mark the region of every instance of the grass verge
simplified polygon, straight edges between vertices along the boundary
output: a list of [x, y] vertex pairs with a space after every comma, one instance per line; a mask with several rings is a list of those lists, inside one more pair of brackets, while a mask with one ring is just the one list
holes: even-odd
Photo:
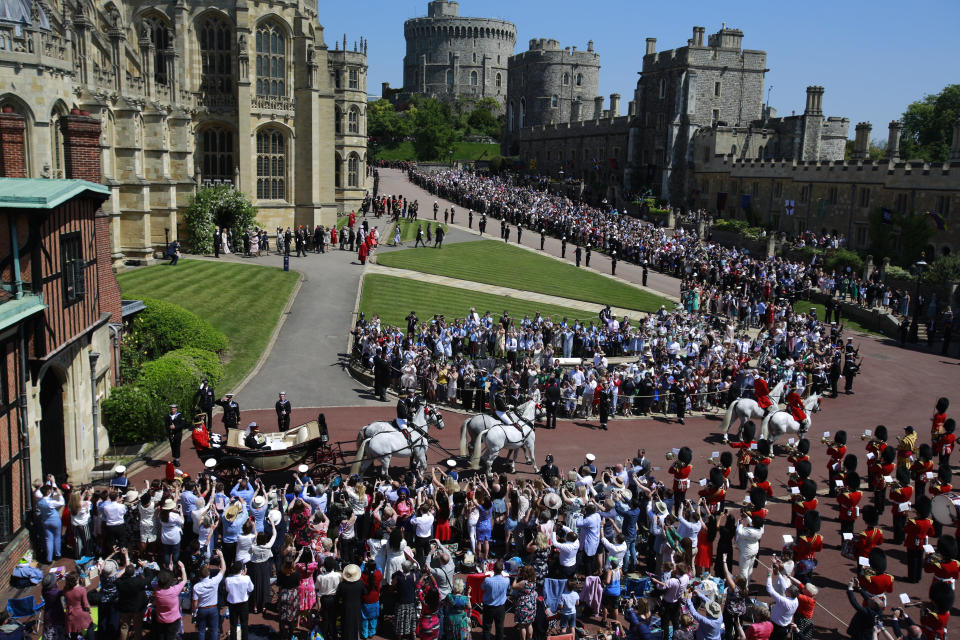
[[488, 310], [497, 320], [505, 309], [518, 322], [527, 314], [531, 319], [539, 311], [544, 317], [550, 316], [558, 320], [564, 316], [569, 319], [596, 320], [596, 314], [588, 311], [535, 303], [521, 299], [482, 293], [472, 290], [427, 283], [416, 280], [380, 274], [368, 274], [364, 279], [360, 310], [369, 318], [378, 313], [382, 322], [388, 325], [406, 327], [405, 319], [411, 310], [415, 310], [419, 318], [426, 320], [437, 314], [443, 314], [448, 322], [465, 317], [472, 306], [481, 315]]
[[378, 257], [378, 263], [386, 266], [412, 270], [492, 285], [501, 286], [640, 311], [655, 311], [662, 305], [672, 305], [668, 300], [630, 285], [554, 259], [496, 240], [454, 243], [437, 252], [420, 248], [391, 252]]
[[[794, 311], [806, 314], [812, 309], [816, 309], [817, 318], [821, 320], [825, 319], [825, 306], [822, 304], [818, 304], [805, 300], [799, 300], [793, 305]], [[841, 314], [841, 322], [847, 330], [852, 331], [860, 332], [883, 337], [882, 333], [865, 327], [852, 319], [845, 317]]]
[[226, 262], [181, 259], [176, 267], [162, 264], [122, 273], [118, 277], [123, 297], [129, 299], [147, 297], [161, 299], [184, 307], [204, 318], [229, 338], [229, 359], [224, 365], [224, 377], [220, 386], [225, 390], [229, 390], [243, 379], [256, 363], [266, 346], [283, 309], [299, 277], [297, 272], [285, 272], [278, 268]]
[[426, 229], [428, 224], [431, 227], [431, 235], [437, 227], [442, 227], [447, 234], [448, 230], [447, 225], [438, 222], [422, 220], [412, 221], [408, 219], [403, 219], [393, 225], [390, 229], [389, 235], [384, 239], [386, 243], [392, 243], [394, 239], [396, 226], [399, 225], [401, 229], [401, 242], [415, 242], [418, 228], [422, 224], [424, 231], [424, 237], [426, 241]]

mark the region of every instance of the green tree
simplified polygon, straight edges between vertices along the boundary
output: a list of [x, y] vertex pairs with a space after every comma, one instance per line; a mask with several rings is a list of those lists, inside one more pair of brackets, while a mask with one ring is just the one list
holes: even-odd
[[891, 243], [892, 221], [884, 223], [882, 209], [878, 207], [870, 213], [869, 218], [868, 233], [870, 241], [870, 252], [878, 264], [885, 257], [893, 257], [891, 254]]
[[[896, 221], [900, 228], [901, 264], [906, 265], [912, 265], [915, 261], [919, 260], [933, 233], [932, 223], [928, 215], [911, 213], [898, 216]], [[931, 256], [927, 256], [928, 261]]]
[[200, 187], [193, 196], [183, 216], [189, 237], [185, 241], [187, 251], [198, 254], [213, 253], [213, 233], [219, 228], [231, 228], [234, 238], [240, 238], [246, 229], [252, 228], [256, 223], [256, 209], [244, 194], [229, 184]]
[[389, 100], [381, 99], [368, 104], [368, 134], [371, 139], [375, 139], [378, 143], [389, 146], [400, 142], [408, 133], [407, 119], [402, 114], [397, 112], [394, 105]]
[[944, 162], [948, 158], [953, 128], [960, 113], [960, 83], [947, 86], [937, 94], [926, 95], [921, 101], [910, 103], [903, 115], [903, 131], [901, 141], [901, 156], [908, 159], [919, 158], [929, 162]]
[[484, 98], [476, 103], [467, 121], [467, 123], [472, 130], [480, 134], [495, 138], [499, 138], [500, 134], [501, 124], [497, 117], [493, 114], [500, 107], [494, 98]]
[[931, 265], [930, 269], [925, 276], [925, 281], [941, 284], [947, 284], [960, 280], [960, 254], [940, 255]]
[[412, 118], [412, 133], [414, 140], [414, 147], [417, 159], [421, 161], [438, 160], [443, 158], [456, 140], [456, 134], [452, 124], [452, 112], [449, 104], [433, 99], [425, 99], [416, 105]]

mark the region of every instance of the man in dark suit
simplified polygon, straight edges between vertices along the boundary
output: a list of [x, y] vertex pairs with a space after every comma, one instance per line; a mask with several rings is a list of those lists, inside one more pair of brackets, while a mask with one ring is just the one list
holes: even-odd
[[215, 403], [223, 408], [222, 421], [224, 425], [226, 434], [229, 435], [229, 428], [237, 429], [240, 419], [240, 410], [238, 404], [234, 399], [234, 394], [226, 394], [224, 398]]
[[278, 429], [280, 432], [284, 432], [290, 428], [290, 416], [292, 409], [290, 401], [286, 399], [286, 395], [284, 391], [279, 392], [279, 398], [275, 405], [275, 409], [277, 414], [278, 425]]
[[373, 366], [374, 374], [374, 390], [375, 394], [381, 402], [386, 402], [386, 390], [390, 382], [390, 364], [383, 357], [381, 347], [377, 347], [377, 352], [375, 357]]
[[207, 379], [203, 377], [200, 387], [195, 395], [194, 404], [197, 410], [206, 414], [206, 424], [209, 430], [212, 425], [212, 411], [216, 403], [215, 399], [216, 397], [213, 387], [209, 384]]
[[244, 439], [244, 443], [247, 448], [254, 449], [262, 449], [268, 446], [265, 437], [259, 431], [259, 427], [256, 422], [252, 422], [248, 427], [248, 431]]
[[182, 433], [185, 427], [184, 416], [180, 413], [176, 404], [170, 404], [170, 413], [166, 416], [165, 421], [166, 430], [170, 447], [174, 466], [180, 466], [180, 454], [182, 438]]
[[545, 389], [546, 409], [546, 423], [545, 428], [550, 429], [556, 429], [557, 425], [557, 413], [559, 409], [561, 401], [561, 393], [559, 384], [555, 375], [551, 375]]
[[222, 236], [219, 230], [214, 231], [213, 243], [215, 255], [215, 258], [219, 258], [221, 250], [222, 242]]

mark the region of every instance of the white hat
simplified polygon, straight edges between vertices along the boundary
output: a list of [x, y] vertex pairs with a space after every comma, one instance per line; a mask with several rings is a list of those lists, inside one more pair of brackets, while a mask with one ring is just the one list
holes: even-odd
[[361, 571], [358, 565], [354, 564], [349, 564], [342, 570], [342, 579], [347, 582], [355, 582], [360, 579]]
[[204, 466], [208, 469], [212, 469], [216, 467], [217, 465], [217, 460], [214, 458], [209, 458], [204, 462]]
[[592, 462], [596, 460], [596, 456], [595, 455], [591, 453], [586, 453], [585, 458], [588, 462]]
[[258, 495], [253, 498], [252, 503], [252, 507], [259, 509], [265, 504], [266, 500], [263, 495]]
[[655, 502], [654, 506], [656, 510], [660, 516], [664, 516], [668, 515], [667, 505], [662, 501], [659, 500]]
[[281, 512], [277, 509], [273, 509], [269, 511], [268, 516], [267, 516], [271, 523], [275, 525], [279, 524], [282, 518]]
[[544, 506], [550, 509], [559, 509], [562, 503], [560, 496], [556, 493], [551, 493], [544, 494], [543, 498], [543, 502]]
[[309, 469], [309, 468], [306, 464], [302, 464], [298, 466], [298, 472], [302, 474], [303, 473], [307, 473]]
[[126, 492], [124, 499], [125, 503], [133, 503], [137, 502], [140, 498], [140, 494], [135, 490], [131, 489]]
[[172, 498], [166, 498], [162, 504], [162, 510], [171, 510], [175, 509], [175, 504]]
[[120, 475], [124, 474], [127, 470], [126, 466], [122, 465], [117, 465], [114, 469], [115, 474]]

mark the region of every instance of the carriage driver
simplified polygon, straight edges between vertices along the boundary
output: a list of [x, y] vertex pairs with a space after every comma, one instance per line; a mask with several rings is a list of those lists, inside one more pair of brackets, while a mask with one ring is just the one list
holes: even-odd
[[511, 425], [514, 423], [507, 412], [512, 408], [508, 404], [504, 386], [500, 385], [497, 390], [494, 400], [494, 413], [501, 423], [507, 425]]
[[419, 401], [415, 392], [411, 391], [409, 395], [400, 393], [397, 405], [397, 416], [396, 421], [398, 428], [402, 430], [406, 428], [407, 421], [412, 419], [419, 409]]
[[265, 436], [259, 432], [259, 425], [255, 422], [251, 422], [247, 429], [247, 433], [244, 439], [244, 443], [247, 448], [254, 449], [263, 449], [268, 446]]

